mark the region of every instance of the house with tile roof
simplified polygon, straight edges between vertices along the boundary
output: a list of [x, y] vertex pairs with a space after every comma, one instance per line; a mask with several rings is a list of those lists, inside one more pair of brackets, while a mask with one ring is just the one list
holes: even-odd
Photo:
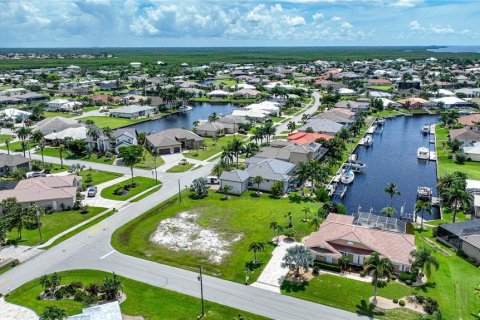
[[18, 155], [2, 154], [4, 153], [0, 154], [0, 177], [6, 176], [10, 173], [15, 171], [19, 169], [24, 169], [28, 171], [32, 170], [31, 169], [31, 160], [17, 154]]

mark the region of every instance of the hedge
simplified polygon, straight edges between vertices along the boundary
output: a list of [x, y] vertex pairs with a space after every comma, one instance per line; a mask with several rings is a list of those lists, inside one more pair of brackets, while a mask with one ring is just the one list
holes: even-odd
[[322, 269], [331, 271], [340, 273], [341, 271], [341, 267], [338, 265], [330, 264], [316, 261], [314, 264], [320, 268]]

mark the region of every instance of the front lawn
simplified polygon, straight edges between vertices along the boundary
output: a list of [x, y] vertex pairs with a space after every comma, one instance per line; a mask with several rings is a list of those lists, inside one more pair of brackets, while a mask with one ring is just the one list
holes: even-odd
[[224, 147], [234, 139], [235, 136], [239, 140], [243, 140], [247, 136], [239, 134], [234, 135], [236, 136], [232, 135], [221, 137], [216, 141], [212, 138], [204, 138], [205, 149], [191, 150], [183, 154], [185, 157], [190, 158], [201, 160], [205, 160], [218, 153], [222, 152], [222, 148]]
[[[109, 164], [113, 164], [114, 158], [107, 159], [107, 158], [103, 156], [99, 157], [94, 153], [92, 153], [89, 155], [82, 156], [78, 156], [72, 153], [68, 150], [64, 148], [63, 155], [63, 159], [74, 160], [78, 160], [91, 162]], [[46, 147], [43, 151], [44, 156], [56, 157], [58, 158], [60, 157], [60, 153], [58, 148], [56, 147]], [[40, 149], [34, 153], [37, 154], [41, 154], [41, 153]]]
[[[134, 168], [152, 170], [155, 168], [155, 164], [153, 155], [145, 148], [144, 148], [142, 161], [134, 165]], [[157, 168], [165, 163], [163, 159], [159, 156], [157, 156], [156, 163]]]
[[113, 185], [106, 188], [101, 191], [101, 196], [104, 198], [121, 201], [126, 200], [152, 187], [158, 183], [154, 179], [145, 177], [135, 177], [134, 182], [137, 186], [128, 190], [124, 195], [117, 195], [114, 193], [119, 187], [125, 188], [125, 186], [129, 186], [132, 182], [130, 178], [127, 179], [119, 183]]
[[190, 170], [196, 164], [188, 163], [184, 165], [179, 164], [172, 167], [167, 170], [166, 172], [171, 173], [175, 173], [184, 172]]
[[[303, 284], [293, 284], [289, 282], [284, 282], [281, 289], [283, 294], [337, 308], [380, 319], [382, 315], [373, 311], [369, 302], [369, 297], [373, 296], [374, 290], [372, 284], [333, 275], [323, 274]], [[389, 299], [406, 297], [411, 294], [413, 288], [394, 282], [390, 282], [384, 287], [378, 289], [378, 295]], [[413, 312], [405, 312], [400, 319], [418, 319], [418, 314]], [[388, 316], [388, 311], [383, 319], [395, 319]]]
[[[265, 251], [258, 254], [262, 264], [251, 271], [248, 271], [253, 254], [247, 250], [252, 241], [272, 241], [273, 233], [269, 227], [271, 222], [275, 221], [282, 226], [287, 226], [288, 222], [287, 212], [293, 212], [293, 221], [296, 239], [299, 240], [313, 231], [314, 227], [301, 221], [304, 216], [301, 210], [305, 207], [311, 208], [312, 214], [318, 210], [320, 203], [310, 200], [303, 200], [298, 197], [277, 199], [273, 199], [267, 194], [263, 194], [259, 197], [251, 197], [251, 191], [245, 192], [241, 197], [232, 196], [228, 202], [220, 199], [224, 196], [211, 190], [205, 199], [195, 199], [189, 196], [190, 192], [184, 191], [181, 204], [176, 197], [170, 199], [123, 226], [115, 232], [112, 238], [112, 246], [123, 253], [158, 262], [192, 270], [201, 264], [205, 267], [207, 273], [225, 279], [243, 283], [247, 270], [250, 275], [250, 282], [254, 282], [271, 257], [271, 253], [274, 247], [270, 244], [265, 246]], [[192, 250], [172, 250], [155, 244], [149, 239], [163, 219], [175, 217], [180, 213], [197, 215], [199, 226], [219, 235], [221, 239], [228, 240], [231, 244], [219, 249], [228, 250], [221, 263], [213, 262], [209, 253]]]
[[[140, 316], [147, 320], [156, 319], [196, 319], [200, 312], [200, 299], [172, 291], [164, 289], [123, 277], [119, 277], [123, 285], [123, 290], [127, 298], [120, 306], [122, 313], [127, 315]], [[83, 312], [82, 308], [89, 307], [74, 300], [57, 300], [51, 301], [37, 300], [37, 296], [43, 291], [38, 278], [23, 285], [12, 292], [6, 299], [9, 302], [27, 307], [39, 314], [41, 314], [46, 306], [56, 306], [66, 310], [69, 316]], [[232, 319], [240, 313], [244, 314], [247, 320], [265, 319], [265, 318], [241, 311], [229, 307], [206, 301], [205, 306], [206, 315], [204, 319], [220, 320], [227, 319]], [[101, 271], [89, 270], [74, 270], [60, 273], [62, 284], [68, 284], [74, 281], [80, 281], [85, 286], [91, 283], [101, 284], [104, 277], [112, 275]]]
[[89, 117], [84, 117], [77, 120], [81, 121], [92, 120], [96, 126], [100, 128], [109, 127], [113, 129], [130, 125], [136, 123], [141, 122], [147, 120], [145, 119], [131, 119], [114, 117], [104, 116], [91, 116]]
[[82, 183], [83, 182], [83, 187], [98, 185], [103, 183], [117, 178], [122, 176], [122, 174], [118, 173], [103, 171], [92, 169], [87, 169], [80, 172], [79, 175], [83, 177]]
[[57, 112], [45, 111], [44, 114], [45, 117], [48, 118], [55, 117], [59, 117], [70, 118], [75, 116], [75, 114], [71, 113], [61, 112]]
[[[39, 218], [42, 226], [41, 229], [44, 243], [49, 240], [49, 239], [62, 232], [106, 210], [106, 208], [98, 207], [89, 207], [88, 213], [82, 214], [77, 210], [70, 210], [44, 215]], [[22, 245], [34, 245], [40, 242], [39, 229], [31, 230], [24, 230], [22, 232], [22, 238], [18, 243]], [[8, 233], [8, 239], [13, 240], [17, 239], [17, 230], [15, 229]]]
[[[14, 142], [9, 144], [9, 148], [10, 152], [23, 152], [22, 143], [21, 141], [16, 141]], [[37, 144], [35, 142], [31, 141], [30, 141], [28, 145], [29, 150], [30, 149], [34, 148]], [[0, 149], [7, 150], [6, 144], [2, 146], [0, 146]], [[28, 158], [28, 148], [26, 151], [26, 155]]]
[[4, 142], [8, 139], [11, 139], [15, 137], [11, 135], [7, 135], [1, 134], [0, 137], [0, 144], [6, 143]]

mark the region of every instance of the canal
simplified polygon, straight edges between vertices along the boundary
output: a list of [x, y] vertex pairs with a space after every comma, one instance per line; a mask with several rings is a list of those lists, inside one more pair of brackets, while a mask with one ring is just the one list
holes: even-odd
[[130, 128], [134, 128], [139, 132], [151, 133], [173, 128], [193, 128], [193, 122], [199, 120], [207, 120], [210, 114], [215, 112], [219, 115], [228, 115], [234, 110], [236, 106], [230, 103], [219, 103], [199, 102], [195, 102], [190, 104], [193, 108], [191, 110], [179, 112], [154, 120], [147, 121], [127, 126]]
[[[436, 161], [417, 160], [417, 149], [422, 146], [427, 147], [434, 152], [434, 144], [430, 144], [430, 139], [434, 139], [434, 135], [422, 134], [420, 130], [422, 124], [428, 123], [432, 124], [438, 122], [438, 116], [423, 115], [410, 117], [402, 116], [386, 120], [383, 130], [379, 127], [374, 136], [373, 145], [369, 147], [358, 146], [355, 152], [358, 156], [359, 161], [367, 164], [367, 168], [361, 173], [356, 173], [353, 183], [349, 185], [346, 194], [340, 202], [346, 206], [348, 213], [356, 213], [360, 205], [362, 211], [371, 211], [379, 214], [383, 208], [390, 205], [390, 197], [384, 190], [389, 183], [395, 183], [401, 194], [393, 197], [392, 205], [397, 211], [397, 217], [403, 205], [405, 213], [413, 213], [416, 200], [417, 186], [426, 186], [432, 188], [434, 196], [437, 196], [436, 181]], [[434, 211], [431, 217], [428, 213], [423, 214], [426, 220], [434, 219], [438, 213]]]

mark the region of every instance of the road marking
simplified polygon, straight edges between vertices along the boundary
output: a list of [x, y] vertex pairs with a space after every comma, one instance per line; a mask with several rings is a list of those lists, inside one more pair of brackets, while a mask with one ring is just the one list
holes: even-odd
[[99, 258], [102, 259], [103, 259], [114, 253], [116, 250], [114, 250], [110, 251], [110, 252], [106, 254]]

